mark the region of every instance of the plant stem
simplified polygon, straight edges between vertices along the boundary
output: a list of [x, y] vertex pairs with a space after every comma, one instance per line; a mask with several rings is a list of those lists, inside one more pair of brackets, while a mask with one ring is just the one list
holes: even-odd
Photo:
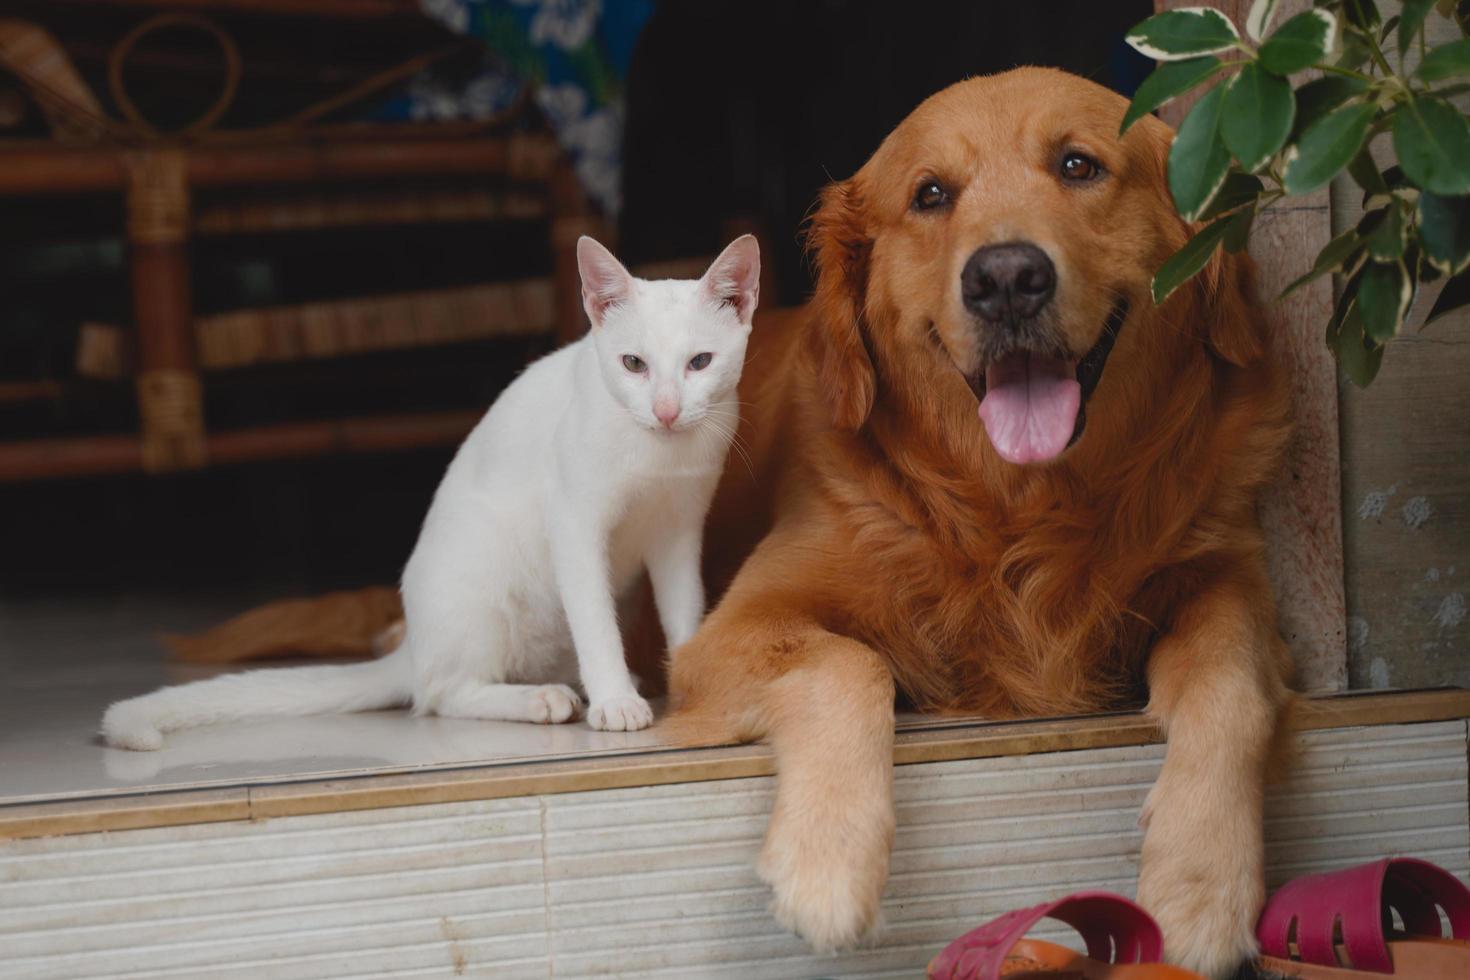
[[1341, 68], [1336, 66], [1323, 64], [1313, 64], [1312, 68], [1323, 72], [1348, 77], [1356, 78], [1372, 84], [1378, 80], [1371, 76], [1355, 70]]
[[1387, 61], [1378, 42], [1375, 32], [1369, 31], [1364, 33], [1368, 41], [1372, 57], [1381, 69], [1385, 76], [1395, 76], [1395, 73]]

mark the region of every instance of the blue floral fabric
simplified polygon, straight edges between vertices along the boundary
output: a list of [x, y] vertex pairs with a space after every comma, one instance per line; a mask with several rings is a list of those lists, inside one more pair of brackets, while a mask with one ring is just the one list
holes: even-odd
[[524, 85], [534, 85], [535, 98], [573, 162], [576, 173], [592, 199], [611, 215], [619, 212], [621, 201], [621, 156], [624, 112], [623, 87], [639, 32], [653, 11], [654, 0], [420, 0], [423, 10], [455, 32], [483, 39], [492, 54], [472, 78], [451, 83], [429, 71], [415, 78], [402, 94], [380, 109], [379, 116], [406, 119], [484, 119], [510, 106]]

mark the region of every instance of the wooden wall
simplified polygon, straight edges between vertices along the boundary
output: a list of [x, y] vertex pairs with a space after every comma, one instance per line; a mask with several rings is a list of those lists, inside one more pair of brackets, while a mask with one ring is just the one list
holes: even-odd
[[[1320, 339], [1332, 293], [1325, 282], [1277, 307], [1282, 330], [1279, 353], [1291, 366], [1297, 400], [1298, 432], [1283, 476], [1263, 504], [1263, 522], [1272, 538], [1272, 562], [1285, 631], [1296, 653], [1304, 687], [1402, 688], [1470, 684], [1470, 348], [1470, 312], [1446, 318], [1422, 333], [1416, 329], [1440, 288], [1428, 286], [1417, 299], [1408, 330], [1389, 347], [1381, 373], [1369, 390], [1357, 389], [1337, 371]], [[1352, 225], [1361, 214], [1361, 193], [1344, 177], [1327, 193], [1294, 200], [1259, 220], [1251, 251], [1261, 265], [1262, 295], [1271, 296], [1305, 268], [1327, 237]], [[1251, 0], [1215, 0], [1214, 4], [1242, 25]], [[1431, 40], [1449, 38], [1453, 27], [1431, 15]], [[1310, 6], [1309, 0], [1288, 0], [1276, 22]], [[1397, 0], [1379, 0], [1385, 19], [1399, 12]], [[1335, 644], [1329, 634], [1336, 623], [1346, 632]], [[1160, 0], [1159, 7], [1185, 6], [1191, 1]], [[1374, 149], [1381, 154], [1391, 149], [1385, 136]], [[1164, 115], [1177, 125], [1178, 107]]]
[[[1339, 385], [1350, 678], [1353, 688], [1416, 687], [1450, 684], [1470, 686], [1470, 396], [1470, 309], [1417, 330], [1441, 287], [1437, 283], [1420, 291], [1405, 334], [1389, 345], [1378, 379], [1366, 391], [1343, 381]], [[1350, 226], [1361, 214], [1361, 193], [1351, 182], [1338, 181], [1332, 195], [1334, 233]], [[1451, 39], [1453, 28], [1446, 20], [1430, 15], [1431, 41]], [[1398, 2], [1379, 2], [1385, 18], [1397, 12]], [[1373, 148], [1379, 156], [1392, 149], [1385, 136]]]

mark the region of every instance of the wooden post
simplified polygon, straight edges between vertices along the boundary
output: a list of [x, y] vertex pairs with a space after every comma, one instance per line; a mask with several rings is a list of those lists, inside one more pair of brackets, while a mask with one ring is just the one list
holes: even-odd
[[[1281, 475], [1262, 497], [1260, 515], [1267, 542], [1269, 568], [1276, 594], [1281, 631], [1291, 647], [1297, 667], [1297, 685], [1302, 691], [1338, 691], [1347, 687], [1347, 659], [1336, 361], [1321, 338], [1334, 301], [1330, 277], [1322, 278], [1279, 302], [1275, 300], [1286, 284], [1308, 269], [1317, 252], [1331, 239], [1331, 214], [1326, 189], [1301, 197], [1294, 197], [1256, 218], [1250, 251], [1258, 266], [1258, 286], [1277, 323], [1275, 353], [1291, 382], [1294, 406], [1294, 432]], [[1252, 0], [1216, 0], [1214, 4], [1242, 29]], [[1309, 0], [1283, 0], [1272, 23], [1278, 24], [1311, 7]], [[1189, 106], [1174, 102], [1161, 115], [1176, 127]], [[1197, 0], [1155, 0], [1158, 11], [1197, 4]]]
[[203, 466], [206, 460], [201, 382], [195, 361], [187, 243], [189, 196], [186, 155], [176, 147], [142, 151], [132, 159], [127, 194], [127, 228], [139, 370], [136, 382], [145, 470], [156, 473]]
[[587, 324], [581, 300], [580, 276], [576, 256], [576, 242], [581, 235], [593, 236], [610, 249], [616, 249], [608, 227], [593, 210], [569, 161], [563, 158], [552, 173], [548, 185], [552, 218], [550, 228], [556, 310], [555, 340], [559, 346], [578, 339], [586, 330]]

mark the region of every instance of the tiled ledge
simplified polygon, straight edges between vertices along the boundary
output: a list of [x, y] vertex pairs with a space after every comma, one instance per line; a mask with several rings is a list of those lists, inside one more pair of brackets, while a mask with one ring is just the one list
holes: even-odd
[[[230, 787], [77, 798], [0, 807], [0, 838], [26, 838], [193, 824], [266, 819], [298, 815], [767, 776], [776, 771], [770, 747], [760, 744], [703, 749], [647, 749], [625, 754], [535, 762], [470, 766], [426, 772], [369, 774], [356, 777], [288, 782], [262, 781]], [[894, 763], [902, 765], [1150, 744], [1161, 740], [1156, 727], [1141, 713], [1122, 713], [1084, 717], [996, 723], [936, 720], [898, 732]], [[1470, 718], [1470, 690], [1452, 690], [1359, 694], [1303, 700], [1294, 723], [1300, 731]]]

